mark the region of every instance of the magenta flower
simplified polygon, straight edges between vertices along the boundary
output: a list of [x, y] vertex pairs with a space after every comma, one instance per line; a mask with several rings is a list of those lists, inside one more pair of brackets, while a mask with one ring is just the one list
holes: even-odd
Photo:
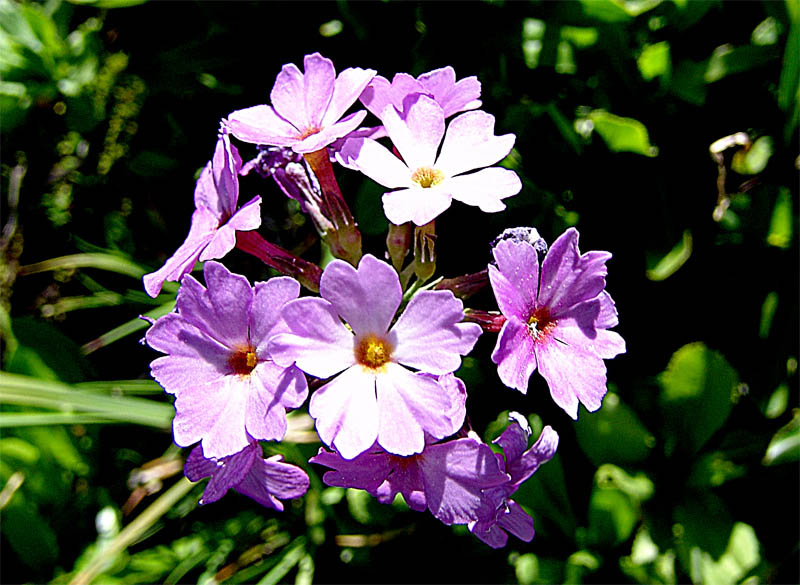
[[503, 455], [496, 454], [501, 468], [507, 473], [509, 478], [505, 484], [485, 490], [483, 494], [490, 506], [491, 512], [470, 523], [469, 528], [471, 532], [493, 548], [502, 548], [507, 542], [509, 532], [527, 543], [534, 537], [533, 519], [510, 497], [538, 468], [541, 464], [547, 462], [554, 456], [559, 440], [558, 434], [549, 426], [544, 427], [538, 440], [528, 449], [528, 438], [531, 433], [530, 427], [522, 415], [512, 412], [510, 416], [513, 421], [500, 436], [492, 442], [503, 449]]
[[471, 350], [481, 332], [477, 324], [463, 322], [463, 305], [450, 291], [421, 291], [411, 299], [396, 323], [391, 324], [402, 299], [402, 290], [397, 273], [386, 263], [366, 254], [356, 269], [342, 260], [333, 260], [326, 268], [320, 280], [320, 298], [304, 297], [288, 303], [281, 312], [290, 332], [277, 335], [270, 342], [269, 351], [277, 362], [287, 366], [293, 363], [310, 375], [323, 379], [339, 374], [312, 395], [309, 408], [321, 439], [348, 459], [354, 458], [376, 443], [392, 454], [405, 455], [421, 452], [425, 444], [425, 432], [437, 439], [452, 433], [463, 422], [464, 408], [454, 408], [462, 399], [457, 386], [416, 374], [408, 368], [435, 375], [450, 374], [460, 366], [462, 356]]
[[342, 118], [346, 110], [354, 103], [375, 74], [375, 70], [356, 68], [347, 68], [337, 76], [332, 61], [315, 53], [304, 58], [304, 74], [293, 64], [284, 65], [277, 77], [270, 95], [272, 105], [260, 105], [236, 111], [227, 116], [231, 131], [238, 139], [255, 144], [291, 147], [297, 153], [309, 153], [317, 151], [343, 136], [356, 129], [368, 112], [362, 110]]
[[504, 199], [521, 191], [521, 181], [514, 171], [498, 167], [483, 168], [498, 162], [510, 152], [516, 139], [513, 134], [494, 136], [494, 117], [482, 111], [472, 111], [461, 114], [450, 122], [445, 133], [445, 115], [441, 106], [425, 94], [408, 97], [403, 114], [390, 104], [380, 114], [386, 130], [402, 159], [374, 140], [367, 138], [353, 138], [346, 141], [336, 158], [345, 166], [358, 170], [385, 187], [396, 190], [383, 194], [383, 206], [387, 219], [397, 225], [410, 221], [419, 226], [427, 224], [448, 208], [453, 199], [475, 206], [486, 212], [496, 212], [505, 209]]
[[393, 105], [402, 112], [404, 99], [411, 94], [424, 94], [434, 99], [441, 107], [446, 118], [460, 112], [479, 108], [482, 104], [479, 99], [481, 92], [481, 85], [475, 76], [467, 77], [456, 82], [456, 75], [453, 67], [447, 66], [421, 75], [416, 78], [406, 73], [399, 73], [394, 76], [391, 83], [384, 77], [376, 75], [363, 92], [359, 99], [369, 111], [379, 118], [387, 105]]
[[219, 459], [209, 459], [205, 457], [202, 446], [198, 446], [189, 454], [184, 467], [185, 476], [191, 481], [197, 482], [206, 477], [211, 477], [199, 503], [202, 505], [212, 503], [223, 497], [228, 490], [232, 489], [253, 499], [264, 506], [280, 511], [284, 509], [281, 499], [290, 499], [300, 497], [306, 493], [309, 485], [309, 479], [306, 473], [297, 466], [282, 462], [282, 455], [276, 455], [264, 460], [262, 450], [258, 442], [251, 442], [243, 450], [233, 455]]
[[537, 249], [529, 242], [512, 239], [501, 240], [492, 250], [497, 266], [489, 265], [489, 276], [500, 310], [507, 319], [502, 328], [491, 358], [498, 366], [498, 374], [505, 385], [526, 392], [530, 376], [537, 368], [548, 383], [553, 400], [573, 418], [577, 419], [579, 401], [591, 412], [599, 409], [606, 390], [606, 368], [603, 361], [625, 352], [625, 342], [618, 333], [607, 330], [619, 324], [613, 300], [605, 290], [606, 262], [611, 256], [609, 252], [594, 251], [581, 255], [578, 248], [578, 232], [571, 227], [555, 241], [542, 262], [540, 271]]
[[245, 277], [230, 273], [221, 263], [209, 262], [204, 265], [206, 289], [190, 275], [184, 276], [177, 298], [177, 311], [159, 318], [146, 334], [146, 341], [152, 348], [167, 354], [151, 362], [151, 374], [167, 392], [175, 395], [174, 441], [178, 446], [187, 447], [201, 441], [206, 458], [220, 459], [237, 453], [249, 445], [252, 440], [281, 440], [286, 432], [286, 409], [300, 407], [307, 396], [307, 381], [299, 369], [275, 364], [267, 348], [268, 338], [286, 329], [280, 318], [280, 307], [299, 296], [299, 283], [290, 277], [276, 277], [251, 287]]
[[227, 130], [223, 127], [218, 139], [213, 158], [203, 170], [197, 182], [194, 195], [196, 209], [192, 217], [190, 231], [185, 241], [160, 269], [143, 277], [144, 288], [152, 298], [158, 295], [165, 281], [179, 281], [183, 275], [190, 272], [198, 260], [203, 261], [222, 258], [236, 246], [236, 231], [249, 231], [258, 228], [261, 223], [260, 208], [261, 198], [257, 196], [237, 210], [239, 190], [238, 175], [243, 163], [236, 148], [231, 144]]
[[322, 478], [327, 485], [364, 489], [385, 504], [391, 503], [400, 492], [409, 506], [416, 511], [428, 510], [444, 524], [466, 524], [493, 513], [495, 504], [483, 495], [484, 490], [498, 487], [508, 482], [508, 475], [503, 471], [490, 447], [473, 436], [427, 445], [420, 454], [404, 457], [388, 453], [377, 444], [352, 460], [322, 449], [309, 461], [331, 468]]

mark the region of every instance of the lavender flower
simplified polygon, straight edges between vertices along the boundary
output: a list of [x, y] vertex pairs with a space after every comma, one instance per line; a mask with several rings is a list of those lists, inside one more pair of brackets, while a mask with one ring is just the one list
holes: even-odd
[[415, 78], [406, 73], [399, 73], [394, 76], [391, 83], [386, 78], [376, 75], [369, 84], [359, 98], [366, 108], [379, 118], [387, 105], [393, 105], [402, 112], [404, 99], [410, 94], [424, 94], [434, 99], [441, 107], [446, 118], [463, 111], [477, 109], [480, 105], [481, 84], [474, 75], [457, 81], [453, 67], [447, 66], [421, 75]]
[[306, 473], [297, 466], [282, 462], [282, 455], [276, 455], [264, 460], [262, 450], [258, 442], [252, 441], [243, 450], [233, 455], [218, 459], [205, 458], [202, 446], [198, 446], [189, 454], [184, 467], [185, 476], [191, 481], [199, 481], [206, 477], [211, 477], [199, 503], [203, 505], [218, 501], [230, 488], [253, 499], [264, 506], [282, 511], [284, 506], [280, 500], [301, 497], [308, 489], [309, 479]]
[[386, 263], [369, 255], [362, 257], [357, 269], [342, 260], [334, 260], [326, 268], [320, 280], [320, 298], [301, 298], [287, 303], [281, 314], [291, 332], [276, 335], [269, 344], [269, 352], [282, 366], [293, 363], [312, 376], [323, 378], [339, 375], [315, 392], [310, 401], [309, 413], [315, 418], [319, 435], [327, 445], [334, 446], [343, 457], [352, 459], [376, 443], [389, 452], [400, 456], [421, 452], [425, 444], [425, 432], [438, 439], [446, 436], [461, 425], [464, 410], [452, 406], [461, 400], [457, 389], [406, 369], [414, 368], [426, 373], [442, 375], [455, 371], [461, 363], [461, 357], [471, 350], [481, 332], [478, 324], [462, 323], [464, 305], [448, 291], [423, 291], [414, 296], [394, 326], [392, 321], [402, 300], [402, 290], [397, 273]]
[[527, 543], [534, 537], [533, 520], [510, 496], [537, 470], [539, 466], [552, 458], [557, 448], [559, 439], [558, 434], [549, 426], [545, 427], [534, 445], [526, 450], [531, 430], [525, 418], [518, 413], [512, 412], [510, 416], [512, 422], [501, 435], [493, 443], [503, 448], [503, 455], [496, 454], [501, 468], [510, 476], [505, 484], [485, 490], [484, 495], [487, 501], [493, 505], [492, 511], [478, 520], [471, 522], [469, 526], [470, 531], [493, 548], [502, 548], [507, 543], [508, 531]]
[[299, 295], [299, 283], [290, 277], [276, 277], [251, 287], [245, 277], [230, 273], [221, 263], [209, 262], [203, 266], [207, 290], [190, 275], [184, 276], [177, 298], [177, 312], [160, 317], [146, 334], [146, 341], [151, 347], [168, 355], [155, 359], [151, 365], [152, 375], [167, 392], [176, 396], [173, 429], [175, 443], [185, 448], [201, 440], [205, 457], [219, 459], [235, 454], [250, 445], [251, 437], [260, 440], [280, 440], [286, 432], [286, 409], [300, 407], [307, 396], [307, 381], [299, 369], [276, 364], [267, 348], [267, 341], [273, 334], [287, 330], [280, 318], [280, 307]]
[[605, 290], [606, 262], [611, 256], [608, 252], [594, 251], [581, 255], [578, 248], [578, 231], [571, 227], [555, 241], [542, 262], [540, 271], [537, 249], [527, 241], [508, 239], [498, 242], [493, 251], [497, 266], [489, 265], [489, 276], [500, 310], [506, 318], [491, 358], [498, 366], [498, 374], [505, 385], [526, 392], [530, 376], [537, 368], [548, 383], [553, 400], [573, 418], [577, 419], [579, 401], [591, 412], [599, 409], [606, 390], [606, 369], [603, 361], [625, 352], [625, 342], [618, 333], [607, 330], [619, 324], [613, 300]]
[[144, 276], [143, 281], [146, 292], [153, 297], [158, 295], [165, 280], [179, 281], [183, 275], [191, 271], [196, 262], [222, 258], [236, 246], [236, 230], [245, 231], [254, 230], [261, 225], [260, 207], [261, 198], [257, 196], [237, 210], [239, 190], [238, 175], [243, 163], [237, 150], [231, 143], [227, 130], [224, 126], [219, 136], [213, 158], [203, 170], [197, 182], [194, 195], [196, 209], [192, 216], [190, 232], [184, 242], [159, 270]]
[[293, 64], [284, 65], [277, 77], [270, 95], [272, 105], [260, 105], [236, 111], [229, 115], [228, 119], [232, 134], [242, 141], [258, 144], [290, 147], [297, 153], [309, 153], [317, 151], [357, 128], [368, 112], [363, 110], [342, 118], [346, 110], [354, 103], [375, 74], [375, 70], [356, 68], [347, 68], [337, 76], [332, 61], [316, 53], [304, 57], [304, 74]]
[[[451, 121], [445, 135], [445, 114], [441, 106], [429, 96], [416, 94], [408, 97], [402, 113], [392, 105], [386, 106], [380, 115], [388, 134], [401, 156], [402, 160], [376, 141], [368, 138], [348, 139], [336, 157], [344, 166], [357, 169], [386, 188], [397, 189], [383, 194], [384, 213], [391, 222], [398, 225], [412, 220], [418, 227], [427, 224], [448, 208], [453, 199], [475, 206], [486, 212], [496, 212], [505, 209], [504, 199], [521, 191], [521, 182], [514, 171], [498, 167], [482, 168], [497, 163], [510, 152], [515, 140], [514, 135], [494, 136], [494, 117], [482, 111], [462, 113]], [[475, 169], [482, 170], [465, 174]]]
[[309, 461], [331, 468], [322, 478], [327, 485], [365, 489], [382, 503], [391, 503], [397, 493], [401, 493], [409, 506], [416, 511], [430, 510], [433, 515], [445, 524], [467, 524], [494, 512], [494, 503], [482, 495], [484, 490], [498, 487], [508, 482], [508, 476], [500, 467], [492, 449], [475, 436], [426, 445], [420, 454], [404, 457], [388, 453], [377, 444], [351, 461], [334, 452], [328, 452], [323, 448]]

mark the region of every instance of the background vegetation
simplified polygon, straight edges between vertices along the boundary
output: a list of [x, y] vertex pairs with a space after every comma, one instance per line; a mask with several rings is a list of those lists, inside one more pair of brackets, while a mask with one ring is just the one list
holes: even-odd
[[[0, 374], [1, 582], [167, 583], [190, 582], [605, 583], [798, 583], [800, 514], [798, 386], [798, 73], [800, 69], [800, 3], [796, 1], [590, 0], [555, 2], [139, 2], [132, 0], [0, 1], [0, 114], [2, 118], [2, 225], [0, 287], [3, 370]], [[324, 487], [320, 470], [304, 462], [319, 447], [295, 416], [293, 440], [274, 448], [310, 471], [311, 491], [279, 515], [235, 493], [204, 509], [195, 506], [202, 488], [180, 480], [183, 455], [170, 439], [171, 402], [147, 374], [155, 352], [139, 343], [145, 323], [136, 316], [170, 311], [176, 287], [151, 300], [142, 290], [140, 276], [161, 265], [188, 233], [195, 176], [211, 155], [219, 119], [233, 110], [264, 102], [280, 67], [316, 50], [333, 59], [337, 67], [370, 67], [387, 77], [452, 65], [460, 77], [477, 74], [483, 85], [483, 108], [496, 116], [498, 133], [514, 132], [518, 142], [506, 163], [523, 177], [524, 188], [504, 213], [488, 216], [458, 203], [438, 220], [438, 269], [447, 277], [480, 270], [490, 259], [488, 243], [506, 226], [533, 225], [550, 241], [572, 224], [580, 228], [582, 248], [612, 251], [607, 288], [616, 300], [628, 352], [608, 363], [610, 391], [600, 412], [573, 421], [550, 401], [545, 381], [535, 375], [526, 397], [501, 385], [489, 356], [495, 337], [485, 334], [458, 374], [468, 382], [470, 422], [489, 440], [501, 430], [510, 408], [528, 415], [536, 430], [549, 423], [562, 435], [558, 454], [515, 497], [534, 515], [537, 537], [494, 551], [460, 528], [451, 528], [401, 505], [381, 506], [360, 491]], [[264, 236], [313, 260], [320, 255], [313, 228], [272, 184], [246, 180], [243, 191], [264, 196]], [[342, 170], [340, 180], [365, 236], [365, 251], [382, 255], [385, 226], [377, 184]], [[236, 251], [225, 260], [230, 268], [259, 281], [271, 275], [261, 264]], [[468, 299], [472, 308], [494, 309], [490, 291]]]

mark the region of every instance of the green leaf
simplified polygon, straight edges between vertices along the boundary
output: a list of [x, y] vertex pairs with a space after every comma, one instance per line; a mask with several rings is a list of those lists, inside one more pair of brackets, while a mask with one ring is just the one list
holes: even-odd
[[732, 408], [732, 394], [738, 383], [738, 375], [722, 355], [709, 349], [700, 341], [683, 346], [674, 353], [666, 369], [658, 378], [662, 388], [660, 401], [665, 417], [665, 430], [667, 437], [666, 451], [669, 455], [677, 446], [694, 453], [724, 424]]
[[611, 151], [618, 152], [631, 152], [650, 157], [657, 156], [658, 149], [650, 144], [648, 131], [642, 123], [634, 119], [617, 116], [603, 110], [593, 110], [588, 117], [592, 122], [595, 130], [603, 139]]
[[710, 554], [704, 551], [699, 556], [699, 575], [692, 575], [694, 582], [706, 583], [718, 585], [736, 585], [761, 561], [760, 544], [753, 528], [748, 524], [737, 522], [732, 529], [728, 545], [723, 555], [716, 562]]
[[797, 462], [800, 458], [800, 411], [795, 411], [794, 415], [791, 421], [775, 433], [768, 446], [762, 462], [765, 465], [774, 465], [789, 462]]
[[788, 248], [791, 244], [793, 233], [793, 225], [792, 198], [789, 189], [785, 187], [781, 187], [774, 206], [770, 223], [769, 231], [766, 240], [769, 245], [781, 248]]
[[649, 81], [657, 77], [668, 77], [671, 71], [670, 50], [670, 46], [668, 41], [660, 42], [645, 46], [641, 53], [637, 59], [637, 65], [644, 80]]
[[639, 513], [634, 503], [629, 496], [620, 490], [595, 487], [591, 497], [589, 506], [587, 539], [589, 544], [603, 548], [610, 548], [626, 540], [631, 535], [639, 520]]
[[778, 295], [776, 291], [771, 291], [766, 296], [762, 304], [759, 331], [759, 337], [762, 339], [766, 339], [769, 335], [772, 323], [778, 304]]
[[649, 280], [658, 281], [664, 280], [673, 274], [685, 264], [692, 254], [692, 235], [690, 230], [685, 230], [680, 242], [674, 246], [672, 250], [665, 255], [654, 267], [646, 271], [646, 275]]
[[701, 488], [717, 487], [730, 480], [744, 476], [748, 469], [744, 466], [736, 464], [726, 457], [724, 453], [716, 450], [715, 452], [706, 454], [694, 461], [687, 483], [690, 487]]
[[77, 345], [50, 323], [30, 317], [22, 317], [11, 321], [13, 330], [19, 345], [14, 354], [6, 365], [8, 372], [33, 375], [45, 379], [72, 382], [83, 381], [90, 373], [90, 367]]
[[2, 522], [3, 534], [22, 562], [33, 568], [40, 568], [44, 566], [52, 566], [58, 558], [58, 541], [56, 533], [51, 527], [49, 521], [42, 517], [33, 504], [25, 500], [23, 494], [18, 491], [2, 511]]
[[753, 142], [749, 149], [740, 149], [734, 155], [731, 163], [731, 167], [736, 173], [743, 174], [755, 175], [760, 173], [765, 169], [770, 157], [773, 153], [773, 142], [771, 136], [761, 136]]
[[604, 398], [602, 408], [589, 416], [581, 416], [575, 424], [577, 439], [583, 451], [596, 466], [605, 463], [627, 464], [646, 460], [650, 455], [656, 439], [643, 425], [633, 410], [623, 403], [617, 394], [609, 392]]

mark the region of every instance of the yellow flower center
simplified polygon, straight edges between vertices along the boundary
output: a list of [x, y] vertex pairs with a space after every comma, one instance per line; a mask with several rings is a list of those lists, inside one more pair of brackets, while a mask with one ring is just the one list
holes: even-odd
[[444, 175], [442, 171], [431, 167], [421, 167], [416, 169], [412, 175], [411, 179], [422, 187], [427, 188], [438, 185], [440, 183], [444, 180]]
[[239, 348], [228, 358], [228, 363], [235, 374], [243, 376], [249, 375], [258, 363], [258, 358], [253, 347], [248, 346], [246, 347]]
[[384, 366], [390, 359], [393, 348], [387, 340], [373, 335], [367, 335], [356, 342], [354, 352], [357, 363], [366, 368], [377, 370]]

